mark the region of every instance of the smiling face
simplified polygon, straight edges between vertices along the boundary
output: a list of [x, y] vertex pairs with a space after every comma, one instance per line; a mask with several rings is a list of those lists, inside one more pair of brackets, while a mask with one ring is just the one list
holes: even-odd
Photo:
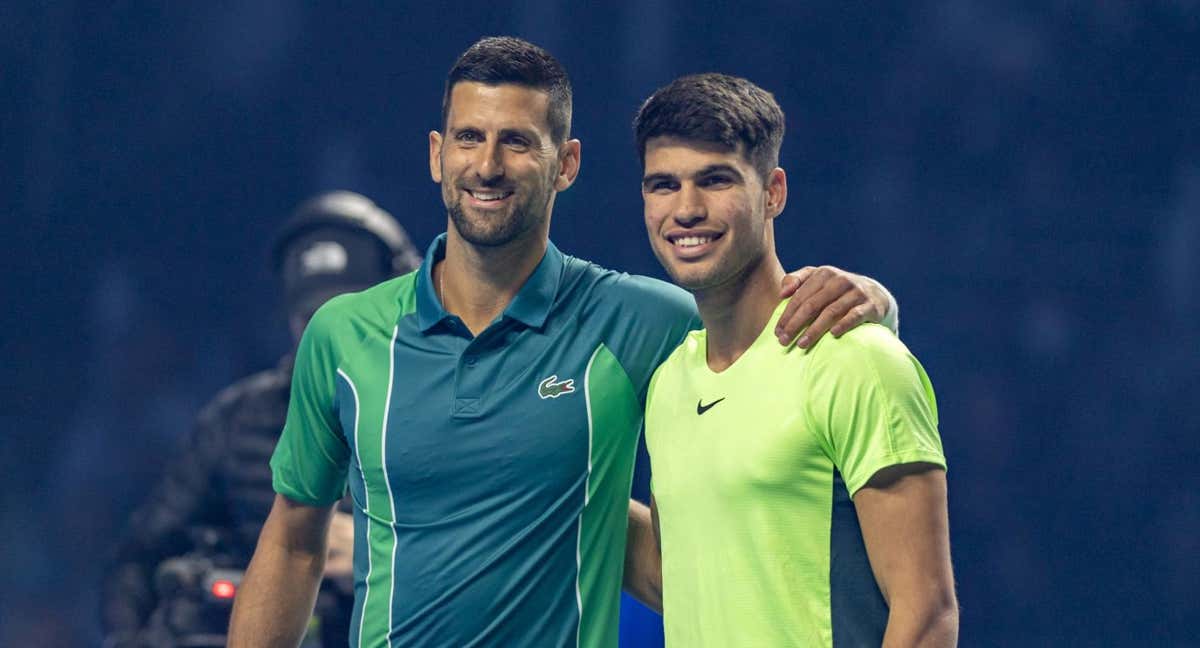
[[775, 168], [768, 176], [765, 184], [753, 167], [739, 151], [708, 143], [667, 136], [651, 138], [646, 144], [642, 190], [647, 231], [654, 252], [675, 283], [694, 293], [737, 284], [757, 267], [773, 248], [772, 220], [781, 212], [786, 198], [786, 177], [781, 169]]
[[488, 85], [476, 82], [459, 82], [452, 87], [444, 133], [430, 132], [430, 169], [434, 181], [439, 183], [452, 227], [462, 239], [474, 245], [492, 247], [502, 246], [515, 240], [536, 235], [546, 236], [555, 193], [569, 187], [578, 171], [579, 145], [577, 139], [554, 145], [547, 117], [550, 97], [546, 92], [515, 84]]

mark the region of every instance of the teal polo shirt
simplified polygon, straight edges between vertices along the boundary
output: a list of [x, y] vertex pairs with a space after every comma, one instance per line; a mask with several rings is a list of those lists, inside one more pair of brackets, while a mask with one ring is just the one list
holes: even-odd
[[355, 507], [355, 603], [351, 646], [616, 646], [629, 497], [636, 444], [642, 426], [646, 389], [654, 370], [699, 322], [691, 295], [665, 282], [607, 270], [559, 252], [553, 244], [505, 312], [476, 337], [440, 304], [429, 272], [445, 251], [444, 235], [433, 242], [420, 269], [358, 293], [337, 296], [317, 311], [306, 330], [297, 353], [287, 422], [271, 463], [276, 491], [295, 501], [316, 506], [330, 505], [349, 488]]

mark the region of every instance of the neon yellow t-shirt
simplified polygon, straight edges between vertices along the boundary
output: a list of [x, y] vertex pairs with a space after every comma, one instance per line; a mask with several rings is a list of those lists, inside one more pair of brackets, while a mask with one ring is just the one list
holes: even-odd
[[863, 325], [837, 339], [826, 335], [810, 351], [779, 345], [772, 332], [784, 306], [780, 304], [759, 338], [730, 368], [715, 374], [706, 365], [706, 331], [694, 331], [656, 372], [647, 395], [646, 436], [652, 467], [652, 482], [661, 528], [666, 645], [679, 647], [880, 645], [888, 611], [869, 566], [851, 496], [883, 467], [921, 461], [945, 467], [933, 390], [923, 368], [898, 339], [882, 325]]

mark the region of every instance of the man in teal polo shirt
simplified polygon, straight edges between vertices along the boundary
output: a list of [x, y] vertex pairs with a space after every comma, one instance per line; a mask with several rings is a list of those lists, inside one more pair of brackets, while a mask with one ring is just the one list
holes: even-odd
[[[352, 646], [616, 646], [633, 462], [649, 377], [698, 320], [690, 295], [664, 282], [613, 272], [561, 253], [547, 238], [554, 195], [572, 185], [580, 165], [580, 143], [569, 138], [571, 84], [560, 64], [540, 48], [513, 38], [483, 39], [463, 54], [449, 74], [443, 108], [443, 133], [430, 133], [430, 174], [440, 185], [449, 216], [447, 233], [433, 242], [420, 270], [364, 291], [333, 299], [314, 315], [298, 350], [288, 421], [272, 462], [278, 496], [235, 604], [230, 646], [294, 645], [309, 613], [320, 568], [330, 507], [349, 486], [355, 505], [355, 605]], [[849, 327], [866, 315], [882, 316], [888, 301], [857, 276], [825, 270], [798, 287], [821, 327]], [[794, 336], [800, 320], [782, 333]]]

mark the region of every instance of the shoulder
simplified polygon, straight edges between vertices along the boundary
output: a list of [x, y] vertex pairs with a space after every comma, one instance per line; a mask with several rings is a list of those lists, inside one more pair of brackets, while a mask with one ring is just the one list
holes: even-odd
[[695, 329], [687, 332], [680, 344], [676, 346], [661, 364], [657, 373], [663, 373], [679, 375], [695, 370], [698, 360], [702, 361], [706, 353], [706, 329]]
[[824, 336], [809, 352], [802, 380], [808, 384], [810, 393], [847, 394], [862, 388], [880, 394], [918, 393], [931, 391], [928, 377], [920, 363], [905, 345], [888, 329], [878, 324], [862, 324], [840, 337]]
[[837, 338], [830, 335], [823, 336], [813, 348], [807, 352], [809, 365], [819, 365], [834, 369], [853, 370], [854, 361], [877, 362], [911, 357], [911, 353], [899, 338], [888, 329], [880, 324], [867, 323], [858, 326]]
[[588, 302], [588, 307], [608, 311], [617, 311], [630, 316], [668, 321], [689, 321], [698, 319], [694, 300], [689, 293], [674, 285], [659, 279], [612, 270], [578, 258], [567, 256], [566, 261], [566, 281], [586, 287], [592, 298]]
[[706, 343], [706, 331], [702, 329], [689, 330], [678, 345], [674, 347], [653, 373], [650, 384], [652, 390], [657, 387], [666, 388], [671, 387], [685, 380], [687, 375], [703, 363], [705, 355]]
[[306, 332], [326, 339], [335, 338], [343, 335], [360, 336], [365, 329], [378, 328], [391, 328], [404, 315], [415, 311], [415, 288], [418, 270], [383, 282], [362, 291], [342, 294], [331, 298], [315, 312], [308, 325]]

